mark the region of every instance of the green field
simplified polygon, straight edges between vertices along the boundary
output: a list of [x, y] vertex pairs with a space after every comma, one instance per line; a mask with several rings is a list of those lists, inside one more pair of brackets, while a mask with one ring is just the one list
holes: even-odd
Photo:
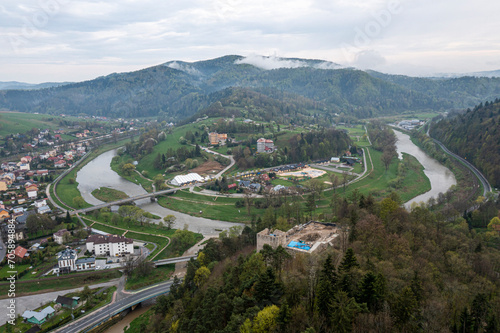
[[166, 265], [159, 266], [154, 269], [152, 273], [145, 277], [139, 277], [135, 274], [127, 278], [125, 289], [128, 290], [136, 290], [168, 280], [172, 274], [175, 270], [175, 264], [170, 264]]
[[[7, 135], [19, 133], [24, 133], [29, 131], [33, 128], [46, 129], [58, 129], [62, 127], [57, 123], [61, 120], [76, 120], [79, 118], [72, 117], [62, 118], [64, 117], [41, 114], [37, 114], [17, 112], [0, 112], [0, 136], [3, 137]], [[73, 139], [77, 138], [71, 137]]]
[[[348, 196], [356, 189], [362, 194], [367, 195], [372, 194], [376, 199], [380, 199], [386, 197], [393, 191], [397, 192], [404, 203], [414, 197], [430, 190], [430, 182], [423, 172], [423, 168], [417, 160], [412, 156], [407, 154], [403, 154], [403, 158], [409, 160], [410, 169], [404, 179], [401, 189], [397, 190], [392, 189], [388, 184], [397, 177], [397, 172], [399, 160], [394, 158], [387, 172], [380, 159], [382, 153], [371, 148], [367, 148], [370, 152], [374, 166], [373, 172], [369, 173], [371, 165], [367, 155], [368, 171], [368, 175], [359, 181], [347, 186], [345, 193], [341, 187], [337, 192], [342, 196]], [[320, 202], [318, 212], [324, 212], [329, 210], [330, 197], [334, 194], [332, 190], [324, 192], [323, 198]]]
[[[79, 207], [75, 207], [73, 200], [75, 198], [81, 196], [81, 194], [77, 187], [78, 187], [78, 182], [76, 182], [76, 175], [80, 168], [76, 167], [63, 178], [58, 182], [56, 189], [57, 194], [61, 201], [67, 206], [75, 208], [85, 208], [93, 206], [87, 203], [88, 202], [83, 201], [83, 205]], [[90, 162], [90, 157], [86, 159]]]
[[96, 198], [99, 200], [106, 202], [110, 202], [128, 198], [127, 194], [121, 191], [110, 188], [104, 187], [102, 187], [98, 189], [93, 190], [91, 194]]

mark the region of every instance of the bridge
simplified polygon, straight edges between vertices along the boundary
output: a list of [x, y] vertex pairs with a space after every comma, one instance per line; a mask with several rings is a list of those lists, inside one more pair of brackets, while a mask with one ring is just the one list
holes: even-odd
[[176, 258], [163, 259], [154, 261], [152, 262], [156, 265], [154, 266], [159, 266], [164, 265], [171, 264], [188, 261], [193, 258], [194, 259], [198, 258], [197, 257], [197, 255], [190, 255], [192, 256], [174, 257]]
[[140, 303], [163, 294], [168, 293], [173, 282], [170, 281], [139, 292], [138, 292], [98, 310], [61, 328], [55, 331], [59, 333], [66, 333], [87, 332], [112, 318], [114, 316]]
[[95, 205], [91, 207], [70, 211], [71, 215], [90, 212], [96, 210], [106, 207], [109, 207], [115, 205], [120, 205], [138, 200], [154, 197], [165, 194], [174, 193], [180, 190], [189, 189], [190, 186], [182, 186], [184, 187], [174, 188], [148, 193], [135, 196], [115, 201], [101, 204]]

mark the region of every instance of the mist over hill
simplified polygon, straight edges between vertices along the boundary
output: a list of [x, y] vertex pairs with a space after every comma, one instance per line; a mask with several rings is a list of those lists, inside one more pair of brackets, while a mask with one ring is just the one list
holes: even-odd
[[[341, 67], [337, 64], [321, 60], [263, 57], [243, 57], [234, 54], [210, 60], [194, 62], [173, 61], [134, 72], [112, 74], [87, 81], [34, 90], [0, 90], [0, 108], [8, 110], [57, 114], [82, 114], [113, 117], [159, 116], [163, 119], [178, 121], [203, 113], [221, 102], [223, 109], [227, 107], [228, 94], [241, 96], [241, 88], [252, 98], [267, 98], [266, 105], [273, 105], [272, 111], [265, 106], [261, 108], [262, 117], [292, 109], [299, 113], [317, 114], [327, 117], [337, 113], [363, 118], [395, 114], [407, 111], [432, 110], [446, 110], [471, 107], [484, 100], [493, 99], [500, 95], [500, 78], [470, 77], [443, 79], [416, 78]], [[233, 97], [231, 102], [242, 104]]]

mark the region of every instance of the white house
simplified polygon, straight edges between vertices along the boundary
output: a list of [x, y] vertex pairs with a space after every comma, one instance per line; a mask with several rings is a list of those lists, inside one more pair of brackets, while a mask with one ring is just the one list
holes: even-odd
[[24, 171], [28, 171], [30, 170], [30, 166], [29, 163], [22, 163], [21, 165], [20, 163], [19, 170]]
[[62, 251], [57, 254], [58, 260], [59, 273], [60, 272], [69, 272], [77, 270], [76, 265], [77, 255], [76, 251], [68, 248]]
[[95, 258], [81, 258], [76, 260], [75, 264], [78, 271], [93, 269], [95, 268]]
[[95, 234], [88, 237], [86, 243], [87, 250], [91, 252], [93, 251], [97, 257], [103, 255], [107, 256], [119, 256], [125, 254], [129, 254], [133, 253], [133, 241], [132, 239], [117, 235], [101, 235]]
[[27, 194], [29, 199], [34, 199], [36, 198], [38, 194], [36, 190], [30, 190], [32, 191], [28, 191]]
[[36, 208], [40, 208], [44, 206], [48, 206], [47, 205], [46, 199], [39, 199], [41, 200], [36, 200], [34, 203], [34, 204]]
[[51, 210], [49, 206], [43, 206], [37, 209], [38, 214], [52, 213], [51, 212]]
[[64, 240], [64, 235], [70, 233], [66, 230], [68, 229], [62, 229], [53, 234], [54, 243], [55, 242], [59, 244], [63, 244]]
[[257, 152], [260, 153], [269, 152], [273, 152], [274, 150], [274, 143], [272, 140], [268, 139], [261, 138], [257, 140]]

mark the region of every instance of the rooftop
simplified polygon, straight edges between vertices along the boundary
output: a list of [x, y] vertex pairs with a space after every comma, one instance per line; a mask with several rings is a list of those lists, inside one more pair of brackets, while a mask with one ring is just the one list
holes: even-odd
[[128, 244], [132, 244], [133, 240], [129, 238], [123, 237], [125, 236], [115, 235], [105, 235], [93, 234], [87, 238], [87, 243], [101, 244], [110, 243], [115, 243], [124, 242]]

